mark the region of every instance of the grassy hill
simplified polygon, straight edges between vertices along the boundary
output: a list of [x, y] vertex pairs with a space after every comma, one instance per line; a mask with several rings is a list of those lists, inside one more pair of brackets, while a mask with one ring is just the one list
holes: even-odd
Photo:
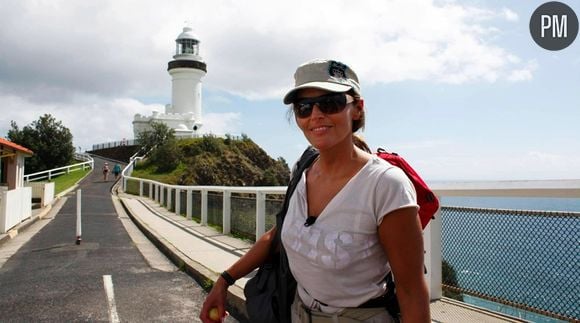
[[211, 136], [176, 140], [173, 147], [164, 147], [151, 153], [150, 157], [137, 165], [132, 176], [151, 179], [170, 184], [189, 185], [257, 186], [286, 186], [289, 179], [289, 167], [285, 160], [281, 157], [276, 160], [271, 157], [247, 136], [243, 135], [240, 139], [229, 136], [222, 138]]

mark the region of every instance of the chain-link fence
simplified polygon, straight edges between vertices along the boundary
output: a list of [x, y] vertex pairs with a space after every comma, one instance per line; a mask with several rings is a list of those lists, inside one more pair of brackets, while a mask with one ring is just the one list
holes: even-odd
[[442, 215], [442, 247], [444, 292], [447, 296], [461, 300], [463, 293], [561, 319], [574, 321], [580, 319], [580, 213], [571, 212], [534, 211], [451, 207], [443, 207], [441, 211]]

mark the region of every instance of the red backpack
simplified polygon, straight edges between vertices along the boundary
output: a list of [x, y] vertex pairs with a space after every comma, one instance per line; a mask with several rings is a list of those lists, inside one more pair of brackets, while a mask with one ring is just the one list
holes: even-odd
[[427, 185], [412, 167], [400, 156], [396, 153], [390, 153], [381, 148], [378, 148], [376, 155], [389, 163], [402, 169], [411, 181], [415, 188], [417, 196], [417, 202], [420, 208], [418, 212], [423, 230], [425, 228], [431, 219], [434, 219], [434, 215], [437, 211], [439, 207], [439, 202], [437, 198]]

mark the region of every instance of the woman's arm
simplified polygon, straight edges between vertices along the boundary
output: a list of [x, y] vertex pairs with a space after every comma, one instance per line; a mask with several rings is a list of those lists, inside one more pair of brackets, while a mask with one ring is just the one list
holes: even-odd
[[397, 297], [401, 311], [402, 322], [430, 322], [429, 295], [423, 272], [424, 268], [422, 231], [416, 208], [409, 207], [396, 210], [385, 215], [379, 227], [379, 239], [387, 255], [394, 276]]
[[[276, 228], [274, 227], [267, 232], [253, 245], [251, 249], [236, 261], [227, 271], [233, 279], [238, 279], [245, 276], [265, 262], [270, 254], [270, 247], [276, 233]], [[228, 285], [224, 279], [220, 276], [213, 286], [204, 303], [200, 315], [201, 322], [214, 322], [208, 316], [209, 310], [217, 307], [220, 317], [225, 317], [225, 308]]]

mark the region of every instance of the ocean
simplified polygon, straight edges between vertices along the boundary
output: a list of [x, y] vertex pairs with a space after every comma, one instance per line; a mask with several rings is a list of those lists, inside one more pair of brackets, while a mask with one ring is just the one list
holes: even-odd
[[[441, 205], [476, 208], [489, 208], [505, 210], [528, 210], [570, 212], [579, 212], [574, 215], [567, 215], [551, 212], [520, 212], [502, 211], [494, 212], [476, 209], [463, 209], [447, 208], [443, 210], [442, 256], [455, 270], [458, 286], [476, 292], [485, 292], [489, 296], [522, 303], [580, 320], [580, 199], [554, 198], [530, 198], [448, 197], [442, 199]], [[509, 307], [474, 297], [465, 297], [464, 301], [480, 306], [493, 308], [534, 322], [558, 322], [560, 321], [522, 311], [515, 311]]]

